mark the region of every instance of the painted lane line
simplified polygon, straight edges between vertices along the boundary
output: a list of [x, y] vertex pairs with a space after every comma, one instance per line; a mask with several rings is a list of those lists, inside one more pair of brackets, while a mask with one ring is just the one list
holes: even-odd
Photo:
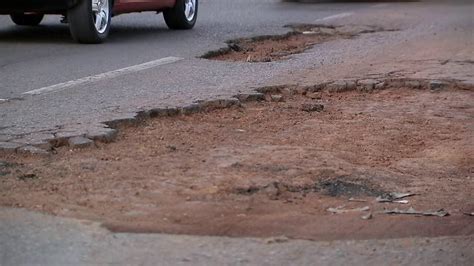
[[29, 91], [23, 93], [21, 94], [28, 95], [37, 95], [46, 93], [50, 93], [67, 89], [81, 85], [108, 79], [111, 79], [119, 76], [137, 72], [155, 67], [173, 63], [183, 60], [183, 58], [175, 57], [168, 57], [128, 67], [107, 72], [70, 81]]
[[341, 13], [333, 15], [319, 19], [315, 20], [315, 22], [320, 22], [334, 19], [347, 17], [352, 15], [355, 13], [353, 12], [343, 12], [345, 13]]

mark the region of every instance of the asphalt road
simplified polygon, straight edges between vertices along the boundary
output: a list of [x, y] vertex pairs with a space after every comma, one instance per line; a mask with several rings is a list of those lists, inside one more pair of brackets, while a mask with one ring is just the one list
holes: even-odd
[[[85, 45], [75, 44], [70, 38], [67, 25], [60, 24], [60, 16], [51, 16], [39, 27], [17, 27], [5, 16], [0, 17], [0, 81], [0, 98], [7, 99], [21, 96], [23, 92], [113, 70], [122, 68], [161, 58], [172, 56], [184, 58], [195, 58], [210, 50], [222, 47], [225, 40], [238, 37], [280, 33], [286, 30], [282, 26], [291, 23], [311, 23], [320, 18], [368, 7], [374, 4], [330, 4], [306, 5], [270, 0], [202, 0], [200, 7], [199, 22], [193, 31], [168, 31], [161, 14], [149, 13], [122, 15], [114, 18], [110, 40], [104, 45]], [[178, 71], [174, 75], [178, 81], [180, 75]], [[154, 79], [151, 75], [145, 79]]]

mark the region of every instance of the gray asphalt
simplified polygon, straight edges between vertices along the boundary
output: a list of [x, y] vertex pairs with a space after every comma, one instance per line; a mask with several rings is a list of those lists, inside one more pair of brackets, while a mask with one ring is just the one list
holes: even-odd
[[[225, 40], [238, 37], [280, 33], [286, 30], [282, 26], [291, 23], [312, 22], [317, 19], [339, 13], [365, 8], [371, 4], [332, 4], [304, 5], [292, 3], [283, 3], [273, 0], [202, 0], [200, 7], [199, 22], [193, 31], [171, 31], [167, 29], [162, 16], [151, 13], [121, 15], [113, 19], [113, 28], [109, 41], [103, 45], [76, 45], [70, 38], [67, 25], [59, 24], [60, 16], [49, 16], [40, 28], [16, 27], [7, 16], [0, 16], [0, 98], [10, 98], [19, 97], [22, 92], [79, 78], [125, 67], [169, 56], [176, 56], [186, 58], [194, 58], [210, 50], [221, 47]], [[176, 73], [177, 81], [180, 75]]]

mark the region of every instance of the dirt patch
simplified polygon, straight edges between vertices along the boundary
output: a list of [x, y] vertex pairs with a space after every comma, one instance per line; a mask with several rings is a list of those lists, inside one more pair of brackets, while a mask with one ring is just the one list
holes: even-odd
[[5, 161], [0, 160], [0, 177], [5, 176], [8, 174], [10, 174], [13, 168], [17, 167], [18, 165], [14, 163], [12, 163]]
[[[194, 114], [152, 119], [137, 127], [129, 127], [121, 131], [117, 142], [109, 144], [97, 143], [98, 149], [74, 150], [59, 148], [58, 154], [42, 158], [14, 155], [2, 155], [2, 160], [9, 163], [8, 172], [0, 180], [0, 205], [20, 207], [62, 216], [89, 219], [102, 222], [113, 231], [179, 233], [186, 234], [266, 237], [284, 235], [293, 238], [316, 239], [353, 239], [474, 234], [472, 217], [461, 213], [474, 211], [472, 192], [474, 188], [474, 152], [472, 130], [474, 116], [473, 91], [452, 89], [436, 91], [399, 88], [368, 93], [349, 91], [340, 93], [316, 91], [306, 95], [280, 93], [281, 101], [248, 102], [225, 109]], [[447, 217], [390, 216], [383, 213], [384, 209], [413, 207], [420, 211], [444, 209], [452, 214]], [[418, 194], [409, 198], [409, 204], [377, 203], [374, 197], [387, 192], [409, 192]], [[351, 209], [369, 206], [374, 219], [362, 220], [361, 213], [333, 214], [326, 209], [340, 207]], [[302, 105], [319, 104], [325, 108], [315, 112], [302, 111]], [[366, 202], [348, 201], [351, 196]], [[33, 173], [35, 178], [21, 178]]]
[[364, 33], [370, 33], [387, 30], [381, 28], [368, 26], [350, 26], [338, 27], [319, 25], [299, 24], [301, 25], [290, 25], [286, 27], [292, 28], [292, 31], [283, 35], [273, 35], [259, 36], [251, 38], [243, 38], [227, 41], [227, 47], [215, 51], [211, 51], [202, 56], [202, 58], [225, 61], [267, 62], [281, 60], [287, 58], [289, 55], [301, 53], [317, 44], [340, 39], [348, 39]]
[[327, 195], [335, 197], [342, 196], [379, 196], [385, 193], [383, 190], [375, 188], [369, 185], [365, 184], [360, 184], [343, 181], [349, 179], [345, 177], [342, 177], [337, 180], [324, 181], [320, 182], [319, 186]]

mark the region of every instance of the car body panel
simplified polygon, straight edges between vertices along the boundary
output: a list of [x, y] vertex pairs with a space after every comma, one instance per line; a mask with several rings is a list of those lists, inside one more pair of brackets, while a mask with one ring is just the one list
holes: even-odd
[[0, 0], [0, 14], [7, 14], [25, 12], [52, 13], [53, 14], [72, 7], [81, 0]]
[[132, 12], [151, 11], [159, 11], [164, 9], [174, 7], [176, 0], [115, 0], [114, 9], [114, 14], [128, 13]]
[[[72, 7], [82, 0], [0, 0], [0, 14], [25, 13], [27, 12], [49, 14], [63, 14], [68, 9]], [[160, 11], [175, 6], [176, 0], [115, 0], [114, 7], [114, 15], [133, 12], [150, 11]]]

